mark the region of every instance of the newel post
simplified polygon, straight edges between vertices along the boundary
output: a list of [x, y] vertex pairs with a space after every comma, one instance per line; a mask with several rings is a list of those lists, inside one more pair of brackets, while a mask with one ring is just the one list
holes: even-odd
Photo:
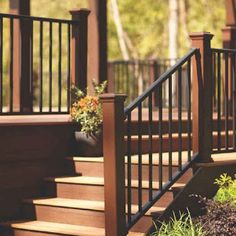
[[203, 33], [194, 33], [190, 35], [192, 42], [192, 47], [199, 49], [199, 53], [193, 61], [192, 69], [193, 71], [192, 100], [193, 98], [192, 129], [192, 141], [193, 153], [199, 153], [200, 158], [200, 162], [211, 162], [212, 142], [212, 101], [213, 91], [212, 64], [211, 41], [213, 35], [204, 31]]
[[[14, 19], [13, 24], [13, 52], [12, 50], [13, 58], [13, 70], [12, 72], [14, 84], [13, 89], [13, 105], [12, 109], [22, 112], [31, 112], [33, 108], [33, 100], [31, 88], [31, 83], [32, 77], [31, 79], [32, 55], [32, 29], [33, 25], [31, 20], [21, 19], [22, 20]], [[10, 0], [10, 13], [18, 15], [30, 15], [30, 0], [26, 0], [22, 1], [18, 0]]]
[[83, 90], [87, 87], [87, 64], [88, 42], [88, 16], [90, 12], [88, 9], [74, 9], [76, 10], [71, 10], [70, 12], [72, 16], [72, 20], [78, 22], [73, 22], [72, 27], [71, 49], [71, 77], [72, 83], [76, 85], [78, 87]]
[[109, 94], [105, 94], [100, 97], [102, 102], [103, 114], [103, 144], [104, 166], [105, 210], [105, 236], [126, 236], [125, 206], [125, 171], [124, 164], [125, 166], [124, 152], [124, 101], [126, 96], [122, 95]]

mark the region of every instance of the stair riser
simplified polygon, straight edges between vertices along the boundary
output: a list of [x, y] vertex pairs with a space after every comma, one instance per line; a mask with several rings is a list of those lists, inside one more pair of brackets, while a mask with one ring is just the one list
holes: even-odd
[[[149, 138], [143, 138], [142, 141], [142, 154], [149, 153], [150, 146], [150, 142]], [[157, 153], [160, 151], [160, 144], [159, 146], [160, 139], [157, 137], [153, 137], [152, 143], [153, 142], [152, 148], [152, 152]], [[139, 142], [137, 138], [132, 138], [131, 141], [131, 154], [137, 154], [138, 152], [138, 144]], [[162, 142], [162, 151], [164, 152], [168, 152], [169, 150], [169, 137], [163, 137]], [[183, 151], [187, 151], [188, 149], [189, 144], [188, 143], [188, 137], [184, 136], [183, 138], [182, 136], [182, 146], [181, 150]], [[179, 138], [177, 137], [173, 137], [172, 142], [172, 151], [175, 152], [179, 150], [178, 142]], [[127, 145], [127, 143], [125, 141], [126, 147]], [[127, 150], [127, 146], [126, 149], [124, 150]], [[190, 145], [191, 147], [191, 142]]]
[[[95, 200], [100, 201], [104, 200], [104, 188], [103, 186], [81, 185], [71, 184], [57, 183], [56, 185], [53, 183], [47, 183], [47, 193], [51, 196], [62, 198], [74, 199], [91, 200]], [[173, 200], [173, 196], [172, 192], [168, 192], [154, 205], [157, 206], [165, 207]], [[137, 205], [138, 201], [138, 189], [133, 187], [132, 192], [132, 203]], [[149, 193], [147, 189], [143, 189], [142, 193], [142, 197], [143, 203], [147, 202], [149, 197]]]
[[69, 208], [60, 207], [48, 206], [38, 205], [28, 204], [24, 204], [24, 214], [28, 216], [30, 216], [37, 220], [42, 221], [70, 224], [77, 225], [89, 226], [100, 227], [100, 228], [104, 227], [104, 216], [103, 212], [94, 211], [88, 210], [84, 210]]
[[[93, 227], [104, 228], [105, 221], [104, 218], [104, 212], [85, 210], [66, 208], [36, 205], [29, 204], [25, 204], [24, 208], [24, 212], [28, 217], [31, 216], [31, 217], [36, 219], [37, 220], [51, 222], [62, 223], [76, 225], [90, 226]], [[134, 226], [132, 230], [137, 232], [142, 230], [144, 232], [149, 227], [152, 222], [152, 220], [151, 216], [144, 216], [137, 225]]]
[[[141, 150], [142, 148], [142, 153], [145, 154], [149, 153], [150, 145], [150, 141], [148, 137], [143, 137], [142, 140], [142, 145]], [[130, 149], [131, 154], [137, 154], [138, 150], [139, 142], [137, 138], [132, 138], [131, 141]], [[160, 147], [159, 142], [160, 144], [160, 139], [157, 137], [153, 137], [152, 143], [152, 151], [153, 153], [157, 153], [160, 151]], [[191, 138], [190, 140], [190, 144], [189, 141], [188, 136], [183, 136], [182, 139], [182, 143], [181, 150], [186, 152], [189, 148], [189, 145], [191, 148]], [[162, 152], [168, 152], [170, 148], [169, 147], [169, 138], [170, 137], [166, 136], [162, 138]], [[176, 136], [172, 138], [172, 151], [176, 153], [179, 149], [179, 140], [178, 136]], [[233, 135], [232, 133], [228, 135], [228, 142], [229, 147], [232, 147], [233, 143]], [[225, 146], [226, 135], [222, 133], [221, 138], [221, 147], [224, 148]], [[213, 147], [216, 148], [217, 146], [217, 136], [215, 133], [213, 136]], [[127, 143], [125, 140], [125, 150], [127, 150]]]
[[[95, 162], [90, 162], [92, 163], [86, 162], [75, 162], [71, 161], [69, 162], [73, 162], [73, 170], [70, 171], [78, 173], [81, 172], [83, 176], [99, 177], [103, 177], [104, 170], [103, 167], [103, 163]], [[143, 165], [142, 170], [142, 179], [144, 180], [148, 180], [149, 178], [149, 169], [148, 165]], [[134, 164], [132, 166], [132, 179], [137, 180], [138, 178], [138, 165]], [[169, 177], [169, 167], [167, 166], [163, 166], [163, 181], [167, 181]], [[153, 180], [158, 180], [159, 178], [159, 167], [155, 165], [153, 168]], [[191, 177], [191, 171], [188, 171], [189, 174], [184, 176], [181, 180], [181, 182], [184, 181], [184, 182], [188, 181]], [[172, 172], [175, 173], [178, 169], [178, 167], [174, 166], [172, 168]]]
[[[143, 134], [148, 135], [149, 133], [150, 128], [149, 127], [149, 122], [148, 120], [146, 121], [142, 121], [141, 125], [141, 129]], [[140, 125], [138, 121], [132, 121], [131, 125], [131, 129], [132, 135], [137, 135], [138, 133], [139, 127]], [[169, 121], [166, 119], [165, 118], [162, 122], [162, 130], [163, 134], [168, 134], [169, 130]], [[158, 134], [158, 129], [159, 123], [158, 121], [154, 121], [153, 120], [152, 125], [153, 134]], [[178, 133], [178, 120], [173, 120], [172, 123], [172, 132], [174, 133]], [[186, 120], [182, 120], [182, 131], [183, 133], [187, 133], [188, 131], [188, 121]], [[228, 129], [230, 129], [232, 130], [233, 125], [232, 118], [229, 118], [228, 125]], [[217, 131], [217, 121], [215, 118], [212, 123], [213, 125], [213, 130], [216, 131]], [[225, 121], [222, 117], [221, 119], [221, 123], [222, 131], [225, 130]], [[126, 124], [125, 122], [125, 132], [127, 132]]]

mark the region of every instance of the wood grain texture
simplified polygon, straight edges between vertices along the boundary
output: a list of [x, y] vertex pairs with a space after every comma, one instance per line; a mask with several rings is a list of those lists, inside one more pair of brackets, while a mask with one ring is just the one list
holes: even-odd
[[0, 214], [0, 221], [18, 218], [20, 214], [20, 205], [22, 199], [42, 195], [41, 190], [43, 178], [49, 176], [56, 176], [65, 174], [65, 158], [68, 154], [70, 149], [69, 143], [74, 127], [69, 123], [60, 123], [56, 126], [55, 121], [53, 125], [46, 123], [41, 123], [22, 125], [16, 124], [11, 126], [4, 124], [5, 125], [0, 124], [0, 205], [1, 209]]

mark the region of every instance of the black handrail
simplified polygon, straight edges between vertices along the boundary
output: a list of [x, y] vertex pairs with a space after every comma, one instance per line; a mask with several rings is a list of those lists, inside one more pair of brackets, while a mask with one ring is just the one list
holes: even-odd
[[189, 58], [195, 54], [198, 49], [193, 48], [182, 58], [177, 61], [175, 65], [170, 68], [155, 81], [143, 94], [138, 97], [125, 108], [125, 113], [126, 115], [130, 112], [137, 107], [138, 104], [148, 97], [148, 94], [152, 93], [156, 88], [159, 84], [161, 84], [168, 79], [169, 76], [178, 70], [178, 68], [184, 64]]
[[63, 23], [70, 24], [74, 23], [78, 24], [79, 21], [77, 20], [69, 20], [53, 18], [42, 17], [30, 16], [26, 15], [14, 14], [0, 13], [0, 17], [5, 18], [23, 19], [24, 19], [36, 21], [50, 22], [59, 23]]

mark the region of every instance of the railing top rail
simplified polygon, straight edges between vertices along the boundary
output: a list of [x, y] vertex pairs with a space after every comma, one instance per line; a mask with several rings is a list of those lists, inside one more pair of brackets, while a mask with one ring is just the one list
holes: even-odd
[[57, 19], [53, 18], [39, 17], [23, 15], [10, 14], [4, 13], [0, 13], [0, 17], [3, 18], [8, 18], [21, 19], [25, 19], [37, 21], [49, 22], [62, 23], [71, 24], [80, 22], [77, 20], [73, 20]]
[[143, 63], [158, 62], [167, 62], [176, 61], [179, 59], [175, 58], [177, 59], [161, 58], [157, 58], [155, 59], [138, 59], [122, 60], [110, 60], [109, 63]]
[[136, 107], [150, 95], [159, 84], [161, 84], [170, 77], [173, 73], [177, 71], [180, 66], [181, 66], [199, 50], [200, 49], [194, 48], [192, 48], [186, 55], [177, 61], [175, 65], [170, 68], [155, 81], [143, 94], [138, 97], [130, 104], [125, 108], [125, 115], [126, 115], [136, 108]]
[[236, 53], [236, 49], [232, 49], [220, 48], [222, 49], [216, 48], [212, 48], [212, 52], [221, 53]]

